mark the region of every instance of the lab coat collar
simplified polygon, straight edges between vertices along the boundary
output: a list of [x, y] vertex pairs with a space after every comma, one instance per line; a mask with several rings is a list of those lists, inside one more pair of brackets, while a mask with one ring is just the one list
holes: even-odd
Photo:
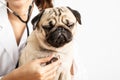
[[0, 8], [0, 16], [1, 14], [0, 19], [0, 29], [1, 27], [0, 32], [0, 43], [2, 47], [4, 47], [7, 52], [8, 53], [16, 53], [12, 55], [13, 54], [8, 54], [13, 61], [13, 59], [16, 60], [17, 60], [17, 58], [13, 56], [18, 56], [18, 51], [17, 47], [16, 42], [12, 28], [11, 26], [10, 28], [11, 25], [8, 18], [7, 9], [3, 6], [4, 7]]

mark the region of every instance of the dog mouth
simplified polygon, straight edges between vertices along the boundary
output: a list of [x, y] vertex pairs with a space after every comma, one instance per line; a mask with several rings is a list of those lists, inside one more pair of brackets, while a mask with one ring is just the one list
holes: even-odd
[[53, 33], [52, 31], [47, 37], [47, 42], [54, 47], [56, 47], [56, 48], [64, 46], [64, 45], [72, 40], [72, 33], [66, 29], [62, 27], [57, 28]]

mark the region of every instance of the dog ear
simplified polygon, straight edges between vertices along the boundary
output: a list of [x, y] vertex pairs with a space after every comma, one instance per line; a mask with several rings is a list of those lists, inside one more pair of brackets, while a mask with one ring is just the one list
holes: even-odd
[[78, 21], [79, 24], [83, 24], [81, 22], [81, 16], [79, 12], [70, 8], [71, 7], [67, 7], [74, 15], [75, 16], [77, 21]]
[[33, 26], [33, 30], [35, 30], [37, 25], [41, 18], [44, 12], [44, 10], [42, 11], [37, 15], [33, 18], [31, 22]]

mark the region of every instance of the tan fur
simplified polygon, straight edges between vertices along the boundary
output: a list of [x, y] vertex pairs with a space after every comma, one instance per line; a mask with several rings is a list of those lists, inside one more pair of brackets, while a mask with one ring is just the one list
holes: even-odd
[[[76, 28], [76, 26], [75, 24], [73, 29], [69, 29], [65, 24], [66, 23], [65, 19], [69, 19], [70, 21], [75, 23], [76, 25], [76, 19], [72, 13], [68, 8], [64, 7], [60, 8], [63, 10], [62, 15], [59, 17], [54, 14], [53, 13], [53, 8], [47, 9], [46, 9], [41, 18], [41, 19], [38, 24], [37, 27], [39, 27], [38, 29], [36, 28], [31, 34], [28, 38], [26, 47], [22, 50], [20, 58], [19, 66], [20, 64], [20, 66], [26, 63], [31, 61], [32, 60], [39, 58], [41, 58], [49, 56], [51, 54], [60, 55], [60, 58], [62, 62], [61, 68], [57, 71], [56, 79], [54, 80], [71, 80], [71, 75], [70, 70], [72, 66], [73, 56], [73, 45], [72, 41], [66, 44], [62, 47], [58, 48], [53, 47], [46, 42], [45, 34], [46, 36], [46, 34], [44, 30], [41, 26], [43, 25], [47, 25], [50, 19], [51, 20], [53, 18], [57, 19], [56, 20], [55, 22], [54, 20], [52, 21], [56, 23], [56, 25], [53, 30], [57, 28], [58, 25], [62, 25], [63, 26], [67, 29], [72, 33], [73, 36]], [[57, 10], [57, 9], [54, 8], [55, 11], [59, 13]], [[47, 51], [43, 50], [46, 49]]]

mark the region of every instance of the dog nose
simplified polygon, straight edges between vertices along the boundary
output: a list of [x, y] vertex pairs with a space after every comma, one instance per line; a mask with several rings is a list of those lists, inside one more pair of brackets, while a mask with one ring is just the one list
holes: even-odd
[[57, 29], [57, 31], [61, 31], [59, 32], [66, 30], [62, 27], [60, 25]]

